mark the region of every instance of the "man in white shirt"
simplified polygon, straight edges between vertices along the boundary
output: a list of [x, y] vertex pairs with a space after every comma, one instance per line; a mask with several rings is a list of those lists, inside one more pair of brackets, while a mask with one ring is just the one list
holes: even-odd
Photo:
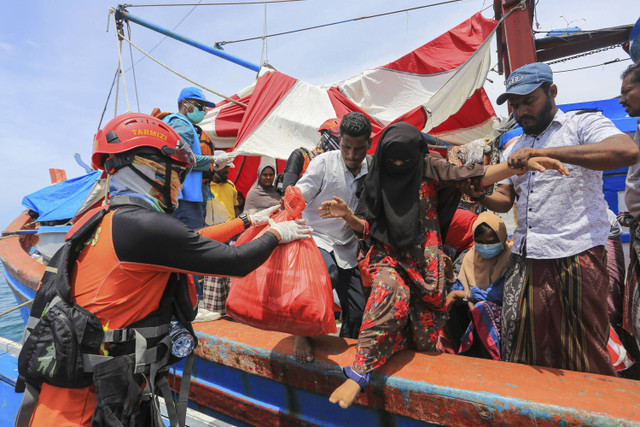
[[[350, 226], [341, 218], [324, 219], [319, 216], [319, 208], [323, 202], [338, 197], [344, 200], [352, 210], [356, 209], [358, 201], [357, 192], [359, 182], [366, 176], [367, 171], [366, 154], [371, 145], [371, 123], [363, 113], [348, 113], [343, 118], [340, 125], [340, 150], [330, 151], [319, 155], [312, 160], [304, 174], [296, 185], [301, 190], [307, 204], [303, 217], [313, 229], [312, 236], [320, 250], [328, 270], [334, 288], [338, 294], [342, 311], [342, 325], [339, 336], [357, 338], [362, 320], [366, 300], [357, 264], [358, 242]], [[307, 337], [296, 337], [294, 352], [298, 360], [305, 362], [313, 361], [313, 353], [310, 341]]]
[[606, 347], [609, 333], [607, 306], [608, 281], [605, 246], [610, 228], [606, 211], [607, 207], [602, 191], [602, 171], [631, 165], [638, 160], [639, 148], [609, 120], [598, 113], [569, 112], [565, 114], [557, 108], [554, 99], [557, 93], [550, 67], [542, 63], [532, 63], [515, 70], [508, 78], [506, 92], [498, 97], [498, 105], [508, 101], [516, 120], [525, 133], [510, 147], [509, 166], [520, 168], [529, 157], [548, 156], [567, 164], [571, 176], [563, 177], [556, 171], [544, 173], [530, 172], [501, 181], [491, 196], [479, 195], [480, 202], [489, 209], [499, 212], [508, 212], [518, 195], [516, 206], [518, 222], [514, 235], [513, 253], [507, 270], [503, 302], [501, 351], [503, 360], [528, 364], [604, 374], [615, 375]]
[[[633, 336], [638, 347], [640, 347], [640, 288], [638, 282], [640, 275], [640, 265], [639, 261], [640, 251], [640, 228], [638, 224], [640, 220], [640, 162], [629, 167], [626, 180], [625, 197], [626, 206], [633, 219], [629, 224], [630, 228], [630, 262], [625, 285], [625, 296], [623, 304], [623, 329]], [[628, 67], [622, 75], [621, 96], [619, 102], [623, 106], [630, 117], [640, 117], [640, 62]], [[640, 123], [633, 139], [640, 146]]]

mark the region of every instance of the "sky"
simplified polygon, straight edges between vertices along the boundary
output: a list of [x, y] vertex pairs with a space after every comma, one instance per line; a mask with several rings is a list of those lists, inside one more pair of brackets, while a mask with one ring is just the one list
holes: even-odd
[[[0, 229], [4, 229], [23, 209], [21, 202], [23, 196], [50, 184], [49, 168], [64, 169], [69, 179], [85, 173], [72, 157], [77, 153], [89, 164], [93, 137], [98, 128], [118, 63], [118, 53], [113, 21], [108, 11], [118, 3], [100, 0], [51, 2], [47, 0], [4, 1], [0, 22], [0, 145], [3, 153], [0, 171]], [[371, 19], [361, 20], [268, 39], [265, 47], [261, 40], [226, 44], [223, 49], [230, 54], [257, 64], [267, 61], [279, 71], [310, 83], [320, 85], [350, 77], [364, 70], [388, 63], [429, 41], [485, 8], [484, 17], [493, 17], [492, 0], [462, 0], [457, 2]], [[258, 5], [154, 7], [128, 7], [130, 13], [208, 45], [286, 31], [436, 3], [436, 0], [394, 0], [306, 0], [298, 2]], [[177, 71], [213, 90], [229, 96], [250, 84], [256, 78], [256, 73], [132, 23], [131, 41]], [[117, 95], [117, 114], [128, 110], [150, 113], [155, 106], [164, 111], [174, 111], [180, 88], [192, 85], [133, 50], [133, 70], [129, 46], [124, 42], [122, 54], [126, 74], [107, 105], [104, 123], [115, 116]], [[631, 63], [621, 47], [611, 50], [552, 65], [559, 90], [557, 104], [611, 98], [619, 95], [621, 72]], [[640, 2], [633, 0], [602, 1], [598, 0], [538, 0], [534, 28], [539, 31], [578, 26], [586, 30], [633, 24], [640, 16]], [[504, 89], [505, 77], [491, 71], [485, 88], [492, 102]], [[620, 58], [618, 63], [569, 72], [565, 70], [600, 64]], [[507, 116], [506, 107], [493, 104], [499, 116]], [[221, 98], [207, 93], [209, 99], [217, 103]], [[173, 0], [156, 3], [177, 3]]]

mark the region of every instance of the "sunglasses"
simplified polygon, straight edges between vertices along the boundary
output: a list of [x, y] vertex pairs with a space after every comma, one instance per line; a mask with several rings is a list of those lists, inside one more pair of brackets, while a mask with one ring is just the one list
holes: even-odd
[[199, 103], [194, 102], [190, 100], [188, 100], [186, 101], [190, 104], [196, 109], [200, 111], [206, 111], [206, 105]]

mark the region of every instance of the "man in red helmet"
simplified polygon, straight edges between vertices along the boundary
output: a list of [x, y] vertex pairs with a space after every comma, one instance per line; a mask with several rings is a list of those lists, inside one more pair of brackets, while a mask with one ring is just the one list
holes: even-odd
[[340, 121], [336, 118], [326, 120], [319, 128], [318, 131], [321, 135], [320, 140], [315, 148], [310, 150], [304, 147], [300, 147], [292, 152], [286, 162], [283, 172], [277, 179], [276, 186], [277, 191], [284, 195], [286, 188], [291, 185], [295, 185], [302, 176], [311, 160], [317, 155], [325, 152], [339, 149], [339, 131]]
[[[147, 392], [166, 379], [167, 365], [154, 377], [153, 360], [142, 360], [153, 368], [140, 373], [138, 362], [139, 334], [147, 333], [142, 330], [163, 330], [164, 335], [153, 337], [163, 340], [169, 335], [167, 323], [177, 318], [191, 334], [195, 303], [192, 289], [187, 289], [186, 274], [243, 276], [263, 263], [278, 244], [309, 237], [310, 228], [301, 221], [290, 221], [273, 225], [263, 236], [235, 249], [221, 243], [253, 224], [266, 224], [270, 212], [260, 212], [195, 232], [182, 222], [169, 214], [176, 208], [183, 181], [194, 163], [191, 151], [170, 126], [147, 114], [128, 113], [115, 118], [96, 134], [92, 163], [110, 175], [108, 207], [86, 243], [78, 246], [77, 260], [68, 259], [70, 292], [73, 301], [96, 316], [105, 331], [128, 331], [123, 341], [104, 341], [98, 353], [86, 355], [91, 357], [110, 356], [113, 362], [128, 356], [133, 347], [136, 352], [136, 371], [112, 372], [105, 368], [110, 361], [97, 364], [92, 385], [82, 388], [62, 388], [43, 381], [30, 424], [34, 426], [53, 425], [102, 425], [115, 416], [125, 425], [140, 425], [145, 415], [137, 407], [140, 401], [140, 384], [147, 383]], [[131, 379], [123, 385], [110, 382], [116, 376]], [[40, 386], [26, 377], [27, 385]], [[98, 370], [107, 371], [103, 377], [97, 377]]]

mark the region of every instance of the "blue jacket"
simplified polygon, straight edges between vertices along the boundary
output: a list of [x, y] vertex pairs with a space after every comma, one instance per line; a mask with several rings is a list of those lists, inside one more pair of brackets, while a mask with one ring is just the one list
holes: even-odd
[[[200, 171], [193, 170], [186, 176], [179, 199], [192, 202], [203, 202], [202, 187], [202, 172]], [[183, 141], [184, 142], [190, 145], [192, 150], [195, 155], [201, 155], [200, 140], [196, 130], [192, 123], [183, 115], [174, 113], [167, 116], [162, 120], [171, 126], [171, 120], [180, 120], [188, 125], [192, 132], [192, 136], [183, 135], [182, 133], [178, 132]]]

